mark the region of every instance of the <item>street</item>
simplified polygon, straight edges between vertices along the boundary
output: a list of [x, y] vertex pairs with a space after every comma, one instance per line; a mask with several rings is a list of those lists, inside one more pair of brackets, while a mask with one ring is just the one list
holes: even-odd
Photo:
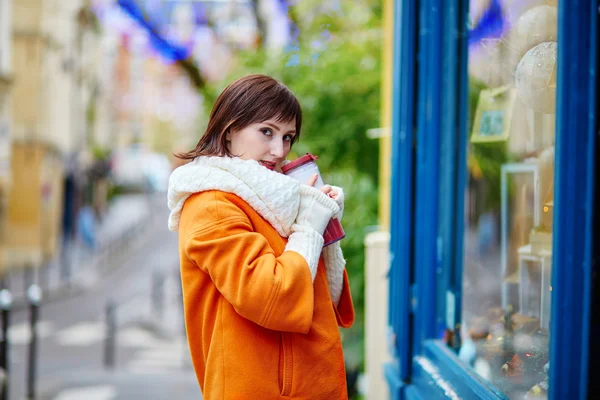
[[[156, 221], [143, 233], [132, 241], [120, 257], [108, 257], [109, 262], [120, 263], [117, 267], [103, 270], [86, 290], [64, 299], [42, 304], [38, 326], [38, 343], [36, 399], [75, 399], [99, 400], [118, 399], [199, 399], [201, 395], [193, 370], [190, 365], [183, 327], [178, 269], [177, 235], [166, 229], [167, 212], [162, 207], [159, 213], [152, 216]], [[9, 333], [10, 347], [10, 370], [9, 397], [16, 400], [26, 398], [29, 331], [29, 313], [26, 307], [13, 312]], [[116, 303], [117, 333], [114, 369], [105, 368], [106, 307], [110, 299]], [[151, 287], [157, 282], [162, 283], [156, 293]]]

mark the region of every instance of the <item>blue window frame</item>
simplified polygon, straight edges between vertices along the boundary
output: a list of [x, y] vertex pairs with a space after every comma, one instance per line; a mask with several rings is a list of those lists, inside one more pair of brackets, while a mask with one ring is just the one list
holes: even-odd
[[[502, 399], [506, 396], [459, 361], [452, 349], [439, 340], [443, 329], [454, 329], [461, 319], [461, 300], [464, 190], [466, 177], [467, 65], [468, 0], [397, 0], [395, 7], [394, 97], [392, 130], [393, 156], [391, 228], [390, 311], [389, 320], [394, 360], [385, 370], [392, 398], [427, 399], [452, 397], [486, 399]], [[599, 138], [600, 132], [598, 98], [599, 18], [598, 0], [559, 1], [559, 14], [555, 181], [555, 204], [552, 265], [552, 307], [550, 351], [550, 399], [575, 398], [583, 399], [599, 390], [590, 375], [597, 370], [600, 344], [595, 344], [591, 332], [600, 332], [597, 316], [600, 305], [593, 306], [592, 286], [600, 284], [600, 238], [598, 204], [600, 193]]]
[[591, 283], [594, 275], [592, 260], [596, 261], [596, 273], [599, 268], [597, 264], [599, 251], [597, 229], [593, 232], [593, 223], [598, 207], [594, 199], [599, 185], [595, 173], [598, 167], [598, 136], [599, 131], [598, 98], [598, 53], [599, 5], [597, 0], [588, 1], [577, 0], [561, 2], [559, 12], [559, 45], [557, 135], [555, 185], [560, 189], [555, 196], [556, 212], [554, 218], [557, 229], [553, 265], [557, 266], [552, 275], [553, 293], [552, 301], [550, 369], [550, 398], [557, 399], [577, 397], [581, 399], [587, 398], [590, 330], [591, 316]]
[[395, 3], [394, 56], [394, 68], [392, 118], [392, 134], [394, 138], [392, 153], [392, 188], [391, 197], [394, 204], [390, 215], [392, 221], [408, 221], [402, 224], [393, 224], [390, 228], [391, 239], [390, 246], [390, 302], [395, 305], [389, 309], [390, 342], [395, 362], [385, 366], [385, 376], [389, 386], [392, 399], [399, 399], [405, 381], [409, 378], [411, 363], [411, 335], [412, 317], [410, 289], [413, 279], [410, 266], [413, 260], [412, 246], [413, 226], [413, 198], [414, 128], [416, 111], [414, 105], [416, 86], [414, 82], [416, 75], [416, 1], [403, 1]]

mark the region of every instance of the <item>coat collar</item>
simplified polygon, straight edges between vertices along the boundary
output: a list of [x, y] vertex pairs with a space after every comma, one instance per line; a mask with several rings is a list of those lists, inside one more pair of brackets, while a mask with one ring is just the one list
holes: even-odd
[[238, 158], [222, 157], [198, 157], [193, 161], [175, 169], [169, 178], [168, 199], [168, 206], [171, 211], [168, 223], [170, 230], [174, 231], [178, 229], [182, 208], [187, 198], [195, 193], [211, 190], [217, 190], [234, 194], [244, 200], [258, 213], [274, 227], [281, 236], [288, 237], [298, 212], [300, 183], [293, 179], [278, 172], [269, 170], [253, 160], [243, 160]]

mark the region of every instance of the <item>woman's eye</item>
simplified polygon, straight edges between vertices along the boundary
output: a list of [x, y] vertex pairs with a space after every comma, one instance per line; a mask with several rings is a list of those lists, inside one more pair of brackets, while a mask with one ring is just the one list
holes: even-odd
[[272, 130], [268, 128], [263, 128], [262, 127], [261, 132], [267, 136], [272, 136]]
[[284, 137], [284, 141], [292, 142], [291, 141], [293, 140], [293, 136], [291, 135], [285, 135]]

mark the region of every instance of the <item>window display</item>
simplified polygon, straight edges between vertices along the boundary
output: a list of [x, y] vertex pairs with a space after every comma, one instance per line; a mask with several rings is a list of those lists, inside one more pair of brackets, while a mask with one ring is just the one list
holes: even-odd
[[[461, 338], [463, 342], [458, 356], [478, 373], [512, 399], [547, 399], [549, 362], [552, 256], [552, 217], [553, 211], [557, 36], [557, 4], [551, 1], [510, 2], [496, 1], [502, 9], [489, 36], [469, 43], [470, 136], [467, 152], [469, 176], [465, 199], [465, 223]], [[472, 26], [481, 26], [483, 20], [490, 20], [488, 1], [471, 0]]]

